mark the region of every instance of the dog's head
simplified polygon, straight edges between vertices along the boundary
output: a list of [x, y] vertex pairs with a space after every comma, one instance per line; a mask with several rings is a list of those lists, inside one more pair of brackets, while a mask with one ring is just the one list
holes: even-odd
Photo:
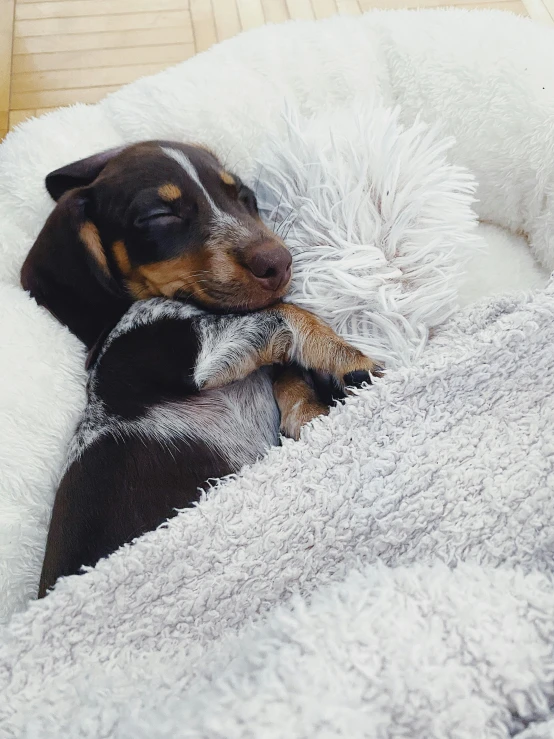
[[134, 300], [158, 296], [191, 300], [210, 310], [245, 311], [260, 309], [280, 299], [286, 293], [291, 278], [291, 257], [283, 242], [260, 221], [254, 193], [235, 175], [227, 171], [212, 153], [200, 147], [163, 141], [152, 141], [116, 149], [70, 164], [46, 176], [46, 188], [57, 204], [23, 264], [21, 285], [89, 346], [108, 325], [114, 323]]

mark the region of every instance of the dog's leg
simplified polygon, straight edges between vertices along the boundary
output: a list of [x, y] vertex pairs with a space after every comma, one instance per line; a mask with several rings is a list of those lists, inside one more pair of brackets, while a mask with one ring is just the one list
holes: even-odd
[[328, 414], [330, 408], [318, 400], [316, 393], [303, 376], [301, 370], [296, 366], [276, 367], [276, 378], [273, 385], [274, 395], [281, 414], [280, 430], [283, 435], [297, 440], [300, 435], [301, 428], [318, 416]]
[[194, 372], [194, 380], [199, 389], [215, 388], [242, 379], [263, 365], [296, 363], [305, 368], [331, 374], [341, 386], [360, 385], [364, 382], [371, 383], [371, 374], [379, 376], [383, 370], [372, 360], [340, 338], [329, 326], [312, 314], [293, 305], [282, 304], [257, 313], [244, 316], [206, 317], [199, 319], [198, 330], [202, 337], [200, 350]]

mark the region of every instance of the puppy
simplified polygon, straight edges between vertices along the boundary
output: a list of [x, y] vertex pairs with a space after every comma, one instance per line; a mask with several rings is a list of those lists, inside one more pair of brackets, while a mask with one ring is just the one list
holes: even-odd
[[274, 303], [285, 295], [291, 278], [291, 256], [283, 242], [260, 221], [254, 194], [237, 176], [225, 171], [218, 159], [206, 149], [165, 141], [151, 141], [105, 152], [58, 169], [46, 177], [46, 189], [57, 203], [23, 265], [21, 279], [23, 286], [91, 349], [106, 326], [113, 327], [134, 301], [158, 296], [188, 300], [208, 310], [253, 311]]
[[22, 268], [22, 285], [91, 348], [87, 408], [73, 441], [53, 509], [38, 597], [42, 597], [60, 576], [74, 574], [171, 517], [177, 510], [193, 503], [208, 480], [235, 472], [278, 442], [279, 431], [296, 438], [303, 424], [328, 411], [302, 373], [305, 369], [330, 374], [339, 386], [363, 383], [379, 372], [374, 363], [336, 336], [330, 328], [306, 311], [280, 302], [291, 279], [291, 257], [281, 240], [260, 222], [253, 192], [206, 150], [164, 141], [139, 144], [86, 159], [52, 173], [46, 180], [48, 191], [58, 202]]

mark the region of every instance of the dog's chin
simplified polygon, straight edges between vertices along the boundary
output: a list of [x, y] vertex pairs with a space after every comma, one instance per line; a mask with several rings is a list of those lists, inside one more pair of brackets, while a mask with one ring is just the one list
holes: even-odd
[[246, 291], [240, 296], [238, 300], [230, 300], [223, 308], [229, 312], [253, 312], [265, 309], [280, 302], [287, 294], [290, 282], [284, 287], [277, 291], [256, 290]]
[[287, 293], [290, 285], [290, 281], [285, 287], [273, 292], [259, 289], [245, 289], [236, 296], [224, 295], [217, 289], [212, 292], [205, 287], [201, 294], [194, 294], [177, 291], [173, 298], [187, 302], [192, 302], [201, 308], [213, 313], [243, 313], [259, 311], [270, 307], [280, 302]]

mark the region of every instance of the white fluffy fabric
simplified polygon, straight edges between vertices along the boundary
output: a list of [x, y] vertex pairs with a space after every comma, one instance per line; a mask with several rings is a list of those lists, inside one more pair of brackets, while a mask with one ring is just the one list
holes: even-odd
[[409, 365], [420, 357], [431, 331], [450, 317], [457, 307], [460, 277], [477, 244], [474, 232], [476, 217], [471, 209], [476, 182], [465, 170], [448, 163], [446, 156], [454, 141], [440, 137], [435, 128], [417, 121], [407, 129], [398, 122], [399, 112], [368, 103], [306, 118], [290, 113], [286, 117], [285, 135], [276, 136], [259, 152], [260, 168], [256, 181], [260, 208], [269, 223], [278, 226], [294, 256], [293, 284], [288, 299], [316, 313], [353, 344], [389, 368]]
[[[0, 631], [0, 737], [234, 737], [267, 736], [544, 737], [553, 735], [553, 448], [554, 294], [540, 289], [554, 266], [554, 32], [507, 14], [432, 11], [371, 13], [363, 17], [266, 27], [230, 41], [175, 68], [122, 89], [97, 106], [76, 106], [24, 124], [0, 147], [0, 375], [2, 444], [0, 450], [0, 616], [10, 624]], [[208, 143], [247, 180], [255, 184], [261, 159], [274, 170], [281, 155], [274, 142], [294, 140], [282, 165], [310, 161], [298, 157], [299, 131], [317, 172], [346, 188], [329, 236], [336, 269], [338, 247], [366, 245], [372, 258], [399, 244], [411, 275], [424, 230], [439, 235], [446, 249], [435, 249], [439, 303], [430, 306], [428, 280], [419, 306], [438, 324], [452, 307], [452, 277], [468, 240], [453, 233], [454, 224], [470, 234], [469, 183], [457, 167], [466, 167], [477, 176], [477, 203], [484, 249], [473, 254], [462, 288], [462, 303], [515, 286], [536, 287], [538, 294], [503, 297], [465, 310], [440, 327], [415, 367], [397, 370], [308, 429], [299, 443], [288, 442], [164, 526], [122, 550], [82, 577], [66, 578], [44, 601], [33, 603], [52, 500], [69, 438], [84, 404], [83, 353], [75, 339], [17, 288], [19, 267], [52, 206], [42, 184], [48, 170], [121, 142], [163, 137]], [[389, 324], [370, 335], [396, 363], [415, 360], [425, 339], [425, 319], [412, 309], [422, 285], [409, 294], [394, 281], [381, 284]], [[308, 256], [323, 245], [309, 208], [303, 208], [289, 233], [300, 270], [312, 271], [305, 299], [318, 301], [329, 287]], [[405, 230], [378, 240], [393, 219], [381, 209], [389, 176], [422, 206], [413, 216], [394, 192], [394, 212], [403, 214]], [[326, 119], [374, 148], [355, 153], [339, 141], [340, 161], [329, 146]], [[346, 205], [370, 182], [379, 220]], [[381, 312], [373, 283], [364, 305], [353, 305], [349, 332], [364, 311]], [[358, 128], [339, 113], [343, 109], [374, 113], [373, 126]], [[382, 165], [387, 151], [405, 164], [397, 178]], [[427, 207], [434, 214], [442, 198], [446, 209], [438, 224], [421, 218]], [[456, 140], [447, 156], [435, 127]], [[437, 192], [419, 192], [417, 168]], [[292, 134], [283, 113], [285, 102], [299, 126]], [[286, 190], [293, 204], [303, 193], [296, 182]], [[401, 329], [387, 348], [384, 342], [396, 320]], [[310, 197], [323, 209], [327, 195]]]
[[27, 739], [116, 737], [120, 739], [299, 737], [495, 738], [552, 736], [540, 733], [554, 718], [554, 583], [552, 578], [554, 542], [554, 393], [554, 285], [538, 297], [501, 298], [467, 311], [439, 333], [417, 369], [397, 371], [308, 428], [299, 442], [288, 442], [158, 530], [125, 547], [83, 576], [63, 579], [52, 594], [11, 619], [0, 647], [0, 735]]

